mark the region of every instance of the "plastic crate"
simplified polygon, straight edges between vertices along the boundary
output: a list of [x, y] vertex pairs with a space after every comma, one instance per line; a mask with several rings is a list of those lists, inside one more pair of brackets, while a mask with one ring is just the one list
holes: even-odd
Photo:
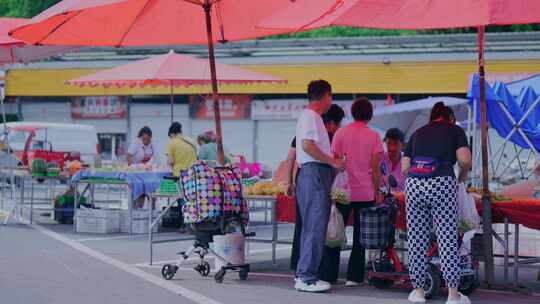
[[110, 185], [123, 185], [127, 184], [126, 180], [113, 178], [92, 177], [91, 177], [89, 178], [84, 178], [81, 180], [82, 182], [91, 183], [112, 184]]
[[[149, 218], [148, 210], [132, 210], [132, 234], [145, 234], [149, 232], [149, 227], [148, 216]], [[129, 233], [129, 210], [122, 210], [120, 213], [120, 232], [125, 233]], [[152, 231], [155, 233], [159, 232], [159, 228], [161, 227], [161, 223], [155, 224]], [[154, 211], [152, 217], [152, 221], [155, 221], [159, 215], [159, 211]]]
[[178, 188], [176, 182], [170, 180], [162, 179], [160, 182], [159, 193], [164, 194], [166, 194], [179, 195]]
[[53, 162], [57, 164], [62, 171], [63, 169], [65, 164], [65, 160], [67, 155], [65, 152], [57, 152], [42, 150], [36, 150], [35, 149], [33, 158], [40, 158], [44, 159], [47, 163]]
[[116, 233], [120, 232], [120, 215], [119, 210], [103, 209], [90, 209], [82, 208], [77, 210], [76, 232], [92, 233], [105, 234]]

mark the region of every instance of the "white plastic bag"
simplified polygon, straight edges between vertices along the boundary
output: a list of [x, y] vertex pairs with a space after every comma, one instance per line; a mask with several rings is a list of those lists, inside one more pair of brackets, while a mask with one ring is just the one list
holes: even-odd
[[334, 201], [338, 203], [346, 205], [350, 204], [351, 198], [351, 192], [349, 184], [349, 179], [346, 171], [342, 171], [337, 174], [334, 180], [332, 187], [331, 196]]
[[480, 223], [480, 217], [477, 210], [475, 201], [473, 197], [468, 193], [464, 184], [459, 182], [458, 197], [459, 211], [460, 225], [466, 228], [464, 232], [475, 229]]
[[331, 211], [329, 220], [327, 228], [326, 241], [326, 246], [333, 248], [340, 247], [346, 242], [346, 234], [344, 222], [343, 218], [341, 214], [334, 203], [333, 203], [331, 207]]
[[460, 254], [461, 256], [465, 256], [471, 254], [471, 244], [472, 240], [476, 233], [476, 230], [471, 230], [466, 232], [465, 232], [462, 238], [462, 244], [460, 250]]

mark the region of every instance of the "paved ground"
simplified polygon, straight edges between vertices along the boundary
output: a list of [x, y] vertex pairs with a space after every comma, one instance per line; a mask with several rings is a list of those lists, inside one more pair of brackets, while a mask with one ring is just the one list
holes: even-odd
[[[292, 288], [292, 274], [287, 269], [289, 246], [279, 245], [277, 266], [270, 262], [269, 244], [251, 244], [249, 257], [253, 271], [247, 281], [240, 281], [235, 273], [228, 273], [223, 284], [216, 284], [211, 277], [202, 278], [187, 265], [172, 282], [161, 279], [160, 268], [163, 262], [174, 259], [176, 250], [189, 247], [188, 241], [158, 245], [155, 249], [156, 266], [148, 266], [148, 245], [146, 236], [129, 237], [125, 235], [104, 236], [73, 233], [71, 226], [47, 225], [30, 227], [23, 224], [12, 224], [0, 227], [0, 302], [12, 304], [69, 303], [115, 303], [203, 303], [207, 304], [244, 303], [272, 304], [279, 303], [374, 303], [406, 303], [407, 290], [402, 289], [378, 290], [371, 287], [349, 289], [338, 284], [330, 294], [313, 295], [295, 292]], [[487, 292], [479, 290], [472, 297], [474, 303], [496, 304], [512, 302], [513, 304], [540, 303], [540, 297], [522, 295], [515, 293]], [[540, 287], [540, 283], [536, 282], [536, 270], [522, 270], [523, 283], [534, 289]], [[257, 227], [258, 236], [269, 236], [269, 227]], [[285, 224], [280, 231], [281, 236], [291, 235], [291, 227]], [[442, 295], [429, 303], [445, 303]], [[161, 237], [174, 237], [178, 234], [166, 234]]]

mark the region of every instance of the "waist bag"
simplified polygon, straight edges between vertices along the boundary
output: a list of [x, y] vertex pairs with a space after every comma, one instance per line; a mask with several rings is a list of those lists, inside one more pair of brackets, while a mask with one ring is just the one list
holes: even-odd
[[439, 167], [439, 163], [437, 159], [431, 157], [415, 156], [411, 161], [411, 166], [409, 170], [409, 176], [420, 178], [427, 178], [434, 177]]

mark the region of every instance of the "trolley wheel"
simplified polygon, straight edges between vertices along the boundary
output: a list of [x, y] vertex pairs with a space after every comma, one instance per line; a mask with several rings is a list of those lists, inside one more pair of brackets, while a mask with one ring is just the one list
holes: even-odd
[[220, 270], [215, 274], [214, 279], [216, 283], [222, 283], [225, 275], [226, 273], [227, 272], [223, 269]]
[[471, 294], [478, 288], [479, 284], [479, 279], [477, 274], [473, 275], [470, 275], [462, 277], [461, 278], [460, 283], [458, 287], [459, 292], [460, 292], [465, 295], [469, 295]]
[[248, 269], [241, 269], [238, 274], [239, 274], [239, 276], [240, 280], [244, 281], [248, 279], [248, 275], [249, 271]]
[[206, 277], [210, 274], [211, 268], [209, 263], [205, 261], [202, 261], [201, 263], [194, 267], [196, 268], [194, 268], [202, 277]]
[[167, 264], [162, 267], [162, 275], [164, 279], [168, 280], [172, 280], [174, 277], [178, 269], [178, 267], [174, 265], [174, 266], [170, 264]]
[[426, 278], [424, 286], [425, 294], [425, 299], [429, 299], [433, 297], [438, 294], [439, 291], [441, 286], [441, 276], [439, 272], [440, 271], [437, 271], [435, 267], [429, 267], [426, 273]]

